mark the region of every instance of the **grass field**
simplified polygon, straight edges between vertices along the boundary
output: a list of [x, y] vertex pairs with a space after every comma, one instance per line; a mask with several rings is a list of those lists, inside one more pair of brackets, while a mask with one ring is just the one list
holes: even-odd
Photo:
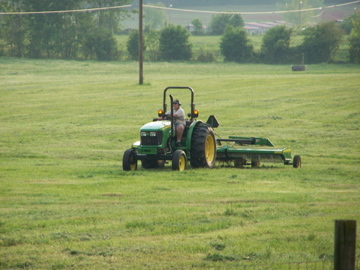
[[[0, 58], [0, 269], [308, 269], [332, 269], [334, 242], [334, 219], [360, 219], [359, 157], [360, 143], [359, 129], [360, 117], [360, 65], [310, 65], [305, 72], [292, 72], [290, 66], [246, 65], [215, 63], [210, 64], [188, 63], [144, 63], [145, 85], [138, 85], [138, 65], [134, 62], [85, 62], [54, 60], [31, 60]], [[172, 172], [170, 164], [160, 170], [139, 170], [135, 172], [124, 172], [121, 167], [122, 155], [138, 138], [140, 126], [155, 117], [162, 101], [162, 91], [166, 86], [190, 86], [196, 90], [195, 102], [203, 120], [213, 113], [221, 123], [216, 135], [223, 138], [230, 135], [267, 137], [277, 146], [291, 148], [293, 154], [301, 155], [303, 163], [301, 170], [277, 163], [264, 163], [260, 168], [244, 169], [217, 166], [213, 170], [201, 169]], [[185, 110], [189, 110], [184, 93], [178, 93]], [[357, 245], [357, 261], [360, 257], [358, 238]]]

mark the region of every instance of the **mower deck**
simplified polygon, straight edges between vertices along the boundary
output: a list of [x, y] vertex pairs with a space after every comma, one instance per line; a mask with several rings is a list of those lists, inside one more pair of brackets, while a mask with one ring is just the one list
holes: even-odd
[[244, 137], [230, 136], [229, 139], [217, 139], [217, 161], [225, 162], [227, 163], [234, 162], [234, 167], [242, 167], [245, 165], [251, 165], [252, 167], [256, 167], [260, 166], [260, 161], [275, 162], [281, 162], [287, 165], [293, 165], [293, 167], [297, 168], [301, 166], [301, 161], [299, 156], [295, 156], [293, 163], [292, 160], [291, 153], [291, 149], [287, 148], [275, 148], [273, 144], [268, 139], [256, 137]]

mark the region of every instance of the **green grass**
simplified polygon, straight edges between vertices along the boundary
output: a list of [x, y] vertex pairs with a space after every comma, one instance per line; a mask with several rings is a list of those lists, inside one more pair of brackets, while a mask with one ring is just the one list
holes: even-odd
[[[334, 219], [360, 219], [359, 161], [359, 129], [360, 111], [359, 77], [360, 65], [309, 65], [306, 72], [292, 72], [290, 66], [180, 63], [144, 63], [145, 85], [138, 85], [138, 65], [134, 62], [84, 62], [53, 60], [31, 60], [0, 58], [0, 260], [0, 269], [241, 269], [248, 265], [252, 269], [316, 269], [330, 269], [333, 253]], [[265, 163], [258, 169], [238, 169], [218, 166], [213, 170], [202, 169], [173, 172], [169, 164], [162, 170], [139, 170], [135, 172], [123, 172], [121, 166], [122, 154], [139, 137], [139, 128], [154, 117], [161, 106], [163, 89], [171, 85], [185, 85], [195, 88], [195, 102], [202, 120], [214, 113], [221, 124], [215, 133], [222, 138], [230, 135], [267, 137], [277, 146], [291, 148], [293, 154], [301, 155], [304, 167], [297, 169], [277, 163]], [[185, 93], [179, 93], [185, 110], [189, 111]]]

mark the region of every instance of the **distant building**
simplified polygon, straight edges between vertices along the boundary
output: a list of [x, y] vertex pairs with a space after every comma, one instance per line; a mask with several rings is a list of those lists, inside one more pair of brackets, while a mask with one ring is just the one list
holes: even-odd
[[[278, 21], [274, 22], [267, 22], [259, 23], [253, 22], [245, 23], [245, 25], [242, 29], [246, 30], [249, 35], [261, 35], [267, 32], [270, 28], [275, 27], [279, 25], [285, 25], [286, 23], [282, 21]], [[191, 24], [188, 25], [184, 27], [191, 33], [195, 30], [195, 27]], [[203, 26], [203, 29], [205, 33], [208, 30], [207, 27], [208, 26]]]
[[267, 22], [261, 23], [252, 22], [248, 23], [245, 23], [245, 26], [243, 27], [247, 32], [250, 35], [261, 35], [267, 32], [270, 28], [275, 27], [279, 25], [283, 25], [286, 23], [284, 22]]
[[194, 30], [194, 26], [192, 25], [187, 25], [186, 28], [189, 32], [193, 32]]
[[265, 33], [272, 27], [274, 26], [271, 26], [264, 23], [247, 23], [246, 22], [245, 27], [252, 27], [257, 28], [257, 32], [260, 36], [261, 35]]
[[260, 35], [259, 29], [258, 27], [250, 26], [244, 26], [243, 29], [245, 29], [249, 35]]
[[[190, 33], [194, 31], [195, 29], [196, 28], [192, 25], [190, 24], [184, 27], [190, 32]], [[207, 26], [205, 26], [203, 25], [202, 27], [205, 33], [207, 30]]]

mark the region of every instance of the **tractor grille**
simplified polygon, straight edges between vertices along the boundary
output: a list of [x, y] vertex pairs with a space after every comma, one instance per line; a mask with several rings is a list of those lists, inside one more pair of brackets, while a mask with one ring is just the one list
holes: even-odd
[[162, 141], [162, 132], [160, 131], [141, 131], [140, 133], [141, 141], [141, 145], [161, 145]]

